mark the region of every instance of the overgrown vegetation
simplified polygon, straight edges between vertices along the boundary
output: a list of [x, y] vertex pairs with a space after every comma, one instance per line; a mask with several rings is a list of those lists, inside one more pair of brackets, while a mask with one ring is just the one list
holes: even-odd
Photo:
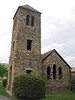
[[75, 75], [72, 76], [71, 85], [71, 89], [74, 93], [75, 91]]
[[15, 77], [13, 86], [14, 88], [14, 92], [17, 97], [17, 98], [24, 99], [24, 98], [30, 100], [28, 99], [33, 99], [31, 100], [35, 99], [39, 99], [45, 97], [45, 82], [42, 78], [36, 77], [30, 74], [22, 74], [20, 75], [19, 75]]
[[8, 72], [7, 68], [4, 64], [0, 64], [0, 77], [7, 77]]
[[7, 78], [4, 78], [2, 82], [3, 86], [6, 87], [7, 83]]
[[10, 95], [6, 92], [6, 88], [3, 86], [2, 82], [3, 80], [0, 76], [0, 94], [5, 95], [3, 96], [8, 96]]

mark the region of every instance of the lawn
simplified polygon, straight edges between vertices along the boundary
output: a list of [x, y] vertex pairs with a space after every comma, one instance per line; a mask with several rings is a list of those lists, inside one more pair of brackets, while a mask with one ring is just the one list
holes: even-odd
[[3, 87], [2, 83], [2, 79], [0, 77], [0, 94], [4, 95], [5, 96], [9, 96], [7, 92], [6, 93], [6, 89], [7, 88]]
[[42, 100], [75, 100], [75, 93], [71, 92], [59, 92], [61, 93], [55, 92], [57, 93], [51, 93], [48, 95], [46, 95], [45, 99]]
[[[44, 99], [41, 100], [75, 100], [75, 93], [70, 91], [65, 92], [64, 90], [64, 92], [60, 92], [50, 93], [47, 95], [46, 95]], [[4, 95], [5, 96], [9, 96], [7, 92], [6, 93], [6, 89], [7, 88], [3, 87], [2, 83], [2, 79], [0, 77], [0, 94]], [[73, 77], [75, 77], [74, 75]]]

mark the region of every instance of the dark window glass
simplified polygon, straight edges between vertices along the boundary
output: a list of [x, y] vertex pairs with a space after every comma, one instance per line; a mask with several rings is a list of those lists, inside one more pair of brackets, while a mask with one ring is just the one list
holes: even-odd
[[32, 40], [29, 40], [28, 38], [27, 43], [27, 50], [31, 50]]
[[59, 72], [59, 79], [62, 79], [62, 68], [60, 66], [58, 70]]
[[26, 25], [29, 25], [29, 21], [30, 17], [28, 14], [26, 17]]
[[31, 19], [31, 26], [34, 26], [34, 16], [32, 16]]
[[50, 79], [50, 67], [48, 65], [47, 70], [47, 79]]
[[31, 73], [31, 70], [26, 70], [26, 73], [29, 74]]
[[56, 65], [54, 63], [53, 68], [53, 79], [56, 79]]

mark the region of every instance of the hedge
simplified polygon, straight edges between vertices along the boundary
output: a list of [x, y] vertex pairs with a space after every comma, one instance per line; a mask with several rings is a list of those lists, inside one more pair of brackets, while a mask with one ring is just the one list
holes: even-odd
[[75, 74], [73, 77], [72, 75], [71, 85], [71, 89], [74, 93], [75, 91]]
[[30, 74], [21, 74], [17, 76], [16, 76], [14, 80], [13, 86], [14, 92], [16, 97], [22, 99], [40, 99], [44, 97], [45, 97], [45, 82], [42, 78], [36, 77]]

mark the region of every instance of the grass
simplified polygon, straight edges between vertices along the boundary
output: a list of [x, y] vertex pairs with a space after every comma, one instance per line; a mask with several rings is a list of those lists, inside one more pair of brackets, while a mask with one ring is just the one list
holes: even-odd
[[6, 92], [6, 88], [4, 87], [3, 87], [2, 83], [2, 79], [0, 77], [0, 94], [8, 97], [10, 95]]
[[75, 93], [71, 92], [63, 92], [59, 93], [58, 92], [54, 93], [50, 93], [49, 95], [46, 95], [45, 99], [42, 100], [75, 100]]
[[[44, 100], [75, 100], [75, 93], [70, 91], [67, 92], [63, 91], [65, 92], [62, 92], [58, 93], [60, 92], [51, 93], [47, 95], [46, 95], [45, 99], [41, 99]], [[6, 91], [6, 89], [7, 88], [3, 87], [2, 82], [2, 78], [0, 78], [0, 94], [1, 94], [5, 96], [9, 97], [9, 95]], [[75, 77], [75, 75], [73, 76], [71, 77]]]

